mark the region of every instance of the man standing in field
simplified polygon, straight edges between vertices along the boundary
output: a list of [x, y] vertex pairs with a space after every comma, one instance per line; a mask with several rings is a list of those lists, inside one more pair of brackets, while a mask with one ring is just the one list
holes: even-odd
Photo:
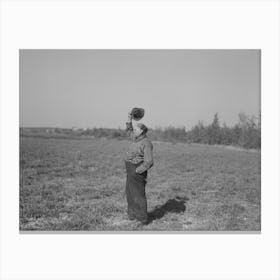
[[128, 218], [131, 220], [139, 220], [143, 225], [149, 223], [147, 208], [147, 202], [145, 188], [147, 181], [147, 175], [148, 171], [153, 165], [153, 146], [147, 135], [148, 128], [144, 124], [138, 123], [134, 125], [132, 123], [132, 119], [137, 120], [143, 117], [144, 113], [144, 110], [139, 108], [134, 108], [128, 115], [128, 119], [126, 123], [126, 130], [130, 137], [131, 142], [126, 153], [125, 162], [127, 175], [126, 186], [126, 196], [128, 205], [127, 210]]

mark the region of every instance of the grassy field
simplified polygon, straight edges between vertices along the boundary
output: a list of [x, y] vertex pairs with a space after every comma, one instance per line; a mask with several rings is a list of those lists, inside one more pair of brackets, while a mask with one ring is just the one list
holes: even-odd
[[148, 225], [143, 226], [136, 222], [127, 220], [126, 213], [125, 182], [126, 176], [123, 156], [128, 144], [126, 140], [114, 140], [100, 139], [84, 140], [62, 139], [46, 139], [27, 137], [20, 137], [20, 230], [69, 231], [81, 230], [86, 231], [128, 231], [132, 230], [163, 231], [259, 231], [261, 227], [260, 215], [261, 207], [260, 166], [260, 152], [256, 152], [193, 144], [175, 144], [154, 142], [154, 166], [149, 172], [146, 190], [151, 221]]

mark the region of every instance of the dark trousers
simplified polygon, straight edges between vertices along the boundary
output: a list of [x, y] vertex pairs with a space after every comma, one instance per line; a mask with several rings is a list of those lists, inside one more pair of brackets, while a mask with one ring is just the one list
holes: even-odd
[[136, 219], [140, 221], [145, 223], [148, 219], [147, 210], [147, 201], [146, 197], [145, 190], [147, 175], [147, 171], [140, 174], [137, 174], [135, 170], [142, 163], [135, 164], [125, 161], [127, 175], [126, 186], [126, 196], [128, 205], [127, 210], [128, 217], [131, 219]]

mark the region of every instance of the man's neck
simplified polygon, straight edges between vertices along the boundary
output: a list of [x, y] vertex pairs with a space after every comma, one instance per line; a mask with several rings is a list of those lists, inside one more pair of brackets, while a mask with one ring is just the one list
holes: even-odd
[[136, 142], [137, 142], [147, 137], [146, 134], [142, 134], [140, 135], [135, 137], [134, 140]]

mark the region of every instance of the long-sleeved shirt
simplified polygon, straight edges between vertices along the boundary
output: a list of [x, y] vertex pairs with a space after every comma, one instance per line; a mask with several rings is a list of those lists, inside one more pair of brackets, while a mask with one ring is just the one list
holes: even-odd
[[126, 125], [126, 130], [131, 139], [131, 143], [126, 153], [126, 155], [125, 160], [129, 161], [135, 164], [142, 162], [142, 164], [137, 167], [136, 170], [137, 173], [142, 173], [149, 169], [153, 166], [153, 146], [151, 142], [145, 134], [136, 137], [133, 131], [133, 129], [132, 122], [127, 122]]

